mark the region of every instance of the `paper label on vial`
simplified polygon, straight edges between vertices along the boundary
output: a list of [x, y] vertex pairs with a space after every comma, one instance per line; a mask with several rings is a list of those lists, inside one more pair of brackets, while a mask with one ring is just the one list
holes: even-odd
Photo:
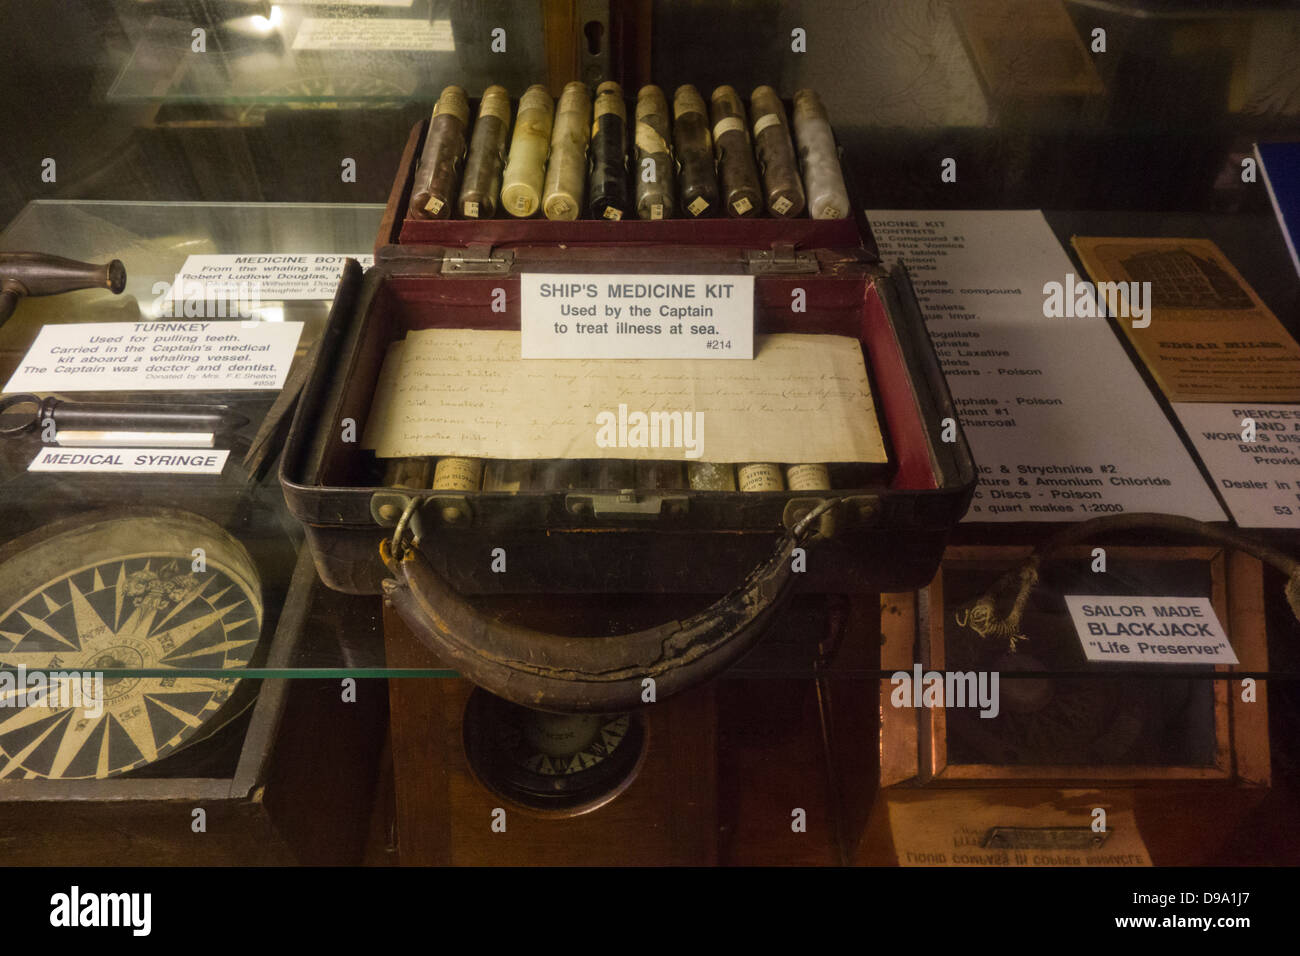
[[769, 113], [757, 118], [754, 124], [754, 134], [756, 137], [764, 130], [771, 126], [780, 124], [780, 118], [774, 113]]
[[733, 202], [732, 205], [737, 214], [742, 215], [748, 212], [754, 207], [748, 198], [743, 197]]
[[728, 117], [719, 121], [714, 127], [713, 134], [715, 139], [719, 139], [724, 133], [735, 131], [746, 133], [745, 125], [741, 119], [737, 117]]
[[738, 469], [738, 482], [739, 490], [743, 492], [782, 491], [784, 489], [779, 466], [772, 463], [761, 463], [742, 466]]
[[786, 213], [794, 204], [786, 197], [782, 196], [772, 203], [772, 208], [775, 213], [782, 215]]
[[432, 486], [433, 490], [478, 490], [480, 486], [484, 460], [476, 458], [443, 457], [436, 464]]
[[479, 113], [480, 118], [485, 117], [494, 117], [508, 124], [510, 119], [510, 105], [509, 98], [504, 93], [489, 95], [485, 94], [481, 101]]
[[651, 205], [651, 214], [650, 218], [653, 220], [660, 220], [664, 218], [664, 205], [661, 203], [656, 203]]
[[612, 221], [619, 221], [622, 217], [622, 211], [615, 207], [610, 206], [605, 208], [603, 213], [603, 217]]
[[700, 216], [703, 212], [709, 208], [709, 203], [701, 196], [697, 196], [687, 207], [693, 216]]
[[734, 275], [696, 275], [524, 273], [520, 277], [522, 341], [519, 355], [525, 359], [752, 359], [754, 355], [754, 276]]
[[640, 121], [635, 128], [634, 144], [641, 152], [649, 156], [670, 153], [669, 146], [662, 136], [650, 125]]
[[426, 210], [436, 215], [441, 212], [445, 202], [439, 197], [435, 196], [431, 196], [424, 206]]
[[479, 203], [476, 201], [466, 201], [464, 204], [464, 215], [469, 218], [479, 218]]
[[825, 490], [830, 488], [829, 474], [826, 465], [817, 463], [790, 465], [786, 470], [786, 481], [789, 490]]

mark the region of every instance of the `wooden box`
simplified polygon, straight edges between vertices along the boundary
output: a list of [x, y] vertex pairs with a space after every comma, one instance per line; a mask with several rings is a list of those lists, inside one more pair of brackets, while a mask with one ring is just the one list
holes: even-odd
[[[1266, 682], [1231, 679], [1233, 672], [1259, 673], [1267, 669], [1261, 566], [1253, 557], [1215, 547], [1107, 547], [1107, 573], [1091, 575], [1092, 549], [1071, 550], [1063, 563], [1071, 567], [1029, 607], [1016, 654], [999, 654], [1002, 710], [1019, 708], [1013, 723], [972, 736], [968, 729], [974, 712], [891, 706], [892, 680], [880, 681], [881, 795], [857, 858], [864, 863], [913, 865], [1087, 865], [1198, 864], [1246, 859], [1250, 851], [1234, 833], [1267, 798], [1271, 779]], [[1209, 597], [1241, 664], [1205, 666], [1168, 676], [1141, 666], [1085, 663], [1059, 593], [1162, 594]], [[949, 547], [939, 573], [921, 594], [884, 595], [886, 628], [881, 653], [881, 671], [970, 670], [973, 658], [956, 649], [962, 606], [1001, 572], [1032, 552], [1028, 547]], [[1035, 636], [1057, 644], [1051, 661], [1035, 655]], [[1100, 809], [1109, 821], [1104, 832], [1095, 829]], [[1015, 680], [1015, 670], [1037, 675]]]
[[[343, 702], [338, 679], [310, 680], [262, 679], [250, 711], [168, 758], [171, 775], [129, 776], [94, 780], [17, 779], [0, 781], [0, 846], [8, 863], [41, 866], [230, 865], [360, 863], [386, 715], [386, 696], [372, 684], [360, 692], [355, 703]], [[315, 572], [308, 552], [302, 551], [268, 650], [267, 668], [290, 668], [302, 639]], [[195, 810], [203, 810], [202, 833], [195, 830]]]

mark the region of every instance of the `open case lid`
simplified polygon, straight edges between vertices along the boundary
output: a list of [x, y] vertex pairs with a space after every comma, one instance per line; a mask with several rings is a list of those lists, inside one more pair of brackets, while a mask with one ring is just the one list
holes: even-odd
[[[420, 328], [519, 329], [520, 317], [519, 274], [532, 271], [627, 272], [683, 271], [686, 266], [715, 273], [755, 274], [756, 331], [828, 333], [853, 336], [862, 343], [869, 373], [878, 394], [877, 412], [890, 442], [893, 469], [885, 491], [914, 497], [911, 507], [932, 496], [946, 523], [955, 522], [965, 508], [974, 484], [974, 466], [960, 429], [950, 444], [938, 440], [942, 420], [955, 417], [952, 401], [925, 332], [906, 273], [899, 269], [892, 275], [867, 259], [863, 250], [796, 252], [787, 259], [752, 250], [668, 247], [639, 250], [633, 258], [619, 248], [485, 250], [481, 259], [458, 250], [392, 248], [389, 258], [361, 277], [359, 268], [349, 267], [336, 301], [326, 353], [316, 368], [282, 463], [282, 476], [296, 516], [312, 522], [328, 518], [293, 493], [310, 489], [377, 489], [364, 472], [352, 446], [343, 447], [332, 441], [332, 423], [348, 417], [364, 430], [381, 364], [390, 342]], [[371, 521], [367, 503], [328, 507], [333, 521], [365, 523]], [[793, 316], [788, 309], [793, 288], [808, 286], [809, 311]], [[303, 418], [307, 414], [320, 426], [313, 442]], [[505, 310], [492, 308], [497, 289], [504, 289]]]

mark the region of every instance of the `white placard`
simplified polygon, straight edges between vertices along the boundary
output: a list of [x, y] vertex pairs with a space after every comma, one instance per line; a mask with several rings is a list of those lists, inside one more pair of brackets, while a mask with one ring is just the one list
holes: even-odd
[[45, 325], [3, 391], [8, 392], [132, 391], [137, 390], [245, 390], [282, 388], [304, 323], [296, 322], [201, 321], [197, 320]]
[[[238, 309], [248, 301], [329, 300], [334, 298], [347, 258], [356, 259], [363, 269], [373, 266], [373, 254], [252, 253], [248, 254], [206, 254], [189, 256], [166, 294], [161, 300], [160, 316], [171, 318], [210, 317], [213, 313], [185, 310], [184, 303], [203, 310], [205, 302], [234, 302], [227, 312], [228, 317], [248, 317]], [[177, 305], [168, 305], [168, 300], [176, 301]]]
[[[1300, 405], [1249, 403], [1176, 403], [1172, 406], [1238, 525], [1242, 527], [1280, 527], [1300, 528]], [[1254, 441], [1246, 441], [1248, 419], [1254, 423]]]
[[522, 358], [681, 359], [753, 359], [754, 285], [753, 276], [729, 275], [558, 274], [526, 273], [521, 275]]
[[450, 19], [430, 21], [418, 18], [361, 18], [345, 16], [323, 18], [311, 17], [302, 19], [292, 47], [295, 51], [308, 50], [372, 50], [395, 51], [455, 51]]
[[28, 470], [35, 472], [104, 472], [221, 475], [230, 450], [205, 449], [201, 450], [142, 448], [70, 448], [51, 447], [42, 449], [30, 464]]
[[[1100, 795], [1097, 791], [1021, 788], [1007, 802], [982, 790], [945, 789], [938, 798], [934, 789], [890, 788], [883, 796], [898, 864], [905, 867], [966, 866], [993, 867], [1095, 867], [1150, 866], [1152, 861], [1134, 814], [1132, 790], [1109, 790], [1106, 799], [1106, 838], [1098, 845], [1081, 822], [1090, 822]], [[987, 839], [995, 826], [1038, 833], [1041, 842], [1025, 847], [988, 845]], [[1089, 837], [1086, 842], [1070, 838], [1081, 831]]]
[[1065, 600], [1087, 660], [1135, 663], [1192, 664], [1237, 664], [1238, 660], [1209, 600], [1203, 597], [1122, 596], [1065, 595]]
[[1073, 521], [1122, 512], [1164, 512], [1213, 521], [1226, 517], [1188, 453], [1103, 317], [1047, 318], [1044, 313], [1046, 283], [1065, 283], [1074, 269], [1039, 211], [873, 211], [868, 214], [883, 256], [902, 259], [909, 267], [923, 313], [981, 475], [966, 522]]

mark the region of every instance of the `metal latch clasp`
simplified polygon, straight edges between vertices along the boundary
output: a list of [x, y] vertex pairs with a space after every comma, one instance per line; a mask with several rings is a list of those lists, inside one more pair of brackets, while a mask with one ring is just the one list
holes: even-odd
[[654, 519], [664, 515], [681, 515], [687, 512], [690, 500], [684, 495], [642, 494], [633, 489], [623, 489], [616, 493], [608, 494], [570, 494], [565, 496], [565, 509], [571, 514], [577, 516], [588, 515], [597, 518], [629, 518]]
[[748, 272], [752, 274], [817, 274], [820, 270], [820, 264], [815, 254], [811, 252], [797, 252], [792, 243], [774, 243], [770, 250], [751, 250], [746, 253], [746, 267]]

